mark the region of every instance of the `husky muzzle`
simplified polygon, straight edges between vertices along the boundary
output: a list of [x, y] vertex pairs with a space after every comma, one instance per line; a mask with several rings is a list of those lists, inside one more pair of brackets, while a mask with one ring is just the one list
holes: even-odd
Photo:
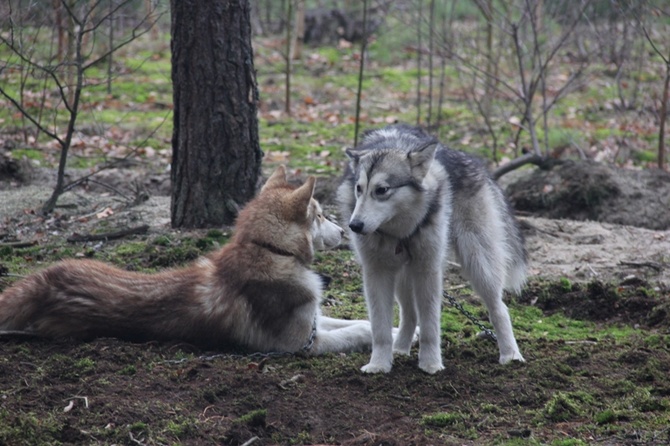
[[364, 230], [365, 226], [363, 221], [356, 219], [352, 220], [351, 220], [349, 224], [349, 228], [354, 232], [360, 234], [364, 234]]

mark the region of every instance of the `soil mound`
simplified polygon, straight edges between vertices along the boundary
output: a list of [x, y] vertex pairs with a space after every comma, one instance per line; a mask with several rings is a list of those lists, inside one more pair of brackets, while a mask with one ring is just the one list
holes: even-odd
[[589, 220], [662, 230], [670, 228], [670, 173], [656, 169], [637, 170], [623, 169], [589, 161], [567, 161], [550, 170], [536, 169], [532, 174], [524, 176], [507, 187], [507, 194], [514, 208], [518, 211], [529, 213], [535, 216], [556, 219]]

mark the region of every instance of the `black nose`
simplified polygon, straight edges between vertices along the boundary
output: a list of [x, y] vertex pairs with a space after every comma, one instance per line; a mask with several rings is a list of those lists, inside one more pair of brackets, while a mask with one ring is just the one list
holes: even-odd
[[364, 228], [364, 224], [362, 221], [358, 220], [353, 220], [349, 223], [349, 227], [353, 232], [358, 233], [362, 233], [362, 232]]

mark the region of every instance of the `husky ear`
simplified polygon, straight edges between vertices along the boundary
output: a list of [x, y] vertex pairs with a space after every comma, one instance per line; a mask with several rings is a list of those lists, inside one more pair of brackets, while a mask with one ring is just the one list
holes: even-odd
[[295, 190], [290, 195], [290, 199], [293, 209], [297, 211], [298, 214], [304, 218], [308, 213], [310, 203], [314, 193], [316, 178], [313, 176], [309, 176], [304, 184]]
[[436, 150], [438, 146], [438, 141], [433, 141], [415, 150], [409, 152], [407, 156], [411, 169], [412, 175], [418, 178], [422, 178], [426, 175], [435, 156]]
[[280, 165], [273, 173], [266, 182], [263, 186], [261, 190], [264, 190], [276, 187], [280, 185], [286, 184], [286, 175], [285, 166]]
[[353, 148], [345, 148], [345, 153], [349, 159], [351, 164], [352, 170], [355, 170], [359, 162], [361, 154]]

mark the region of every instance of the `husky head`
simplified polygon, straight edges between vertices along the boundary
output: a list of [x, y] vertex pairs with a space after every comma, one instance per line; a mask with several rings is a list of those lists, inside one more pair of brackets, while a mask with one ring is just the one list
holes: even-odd
[[312, 261], [314, 250], [331, 248], [339, 244], [343, 232], [340, 227], [324, 218], [320, 205], [313, 197], [315, 182], [315, 177], [310, 176], [302, 186], [297, 187], [287, 182], [285, 168], [281, 165], [270, 177], [262, 188], [259, 194], [240, 214], [237, 225], [237, 236], [240, 241], [247, 241], [269, 247], [276, 251], [293, 255], [306, 264]]
[[[427, 206], [428, 200], [425, 191], [430, 188], [431, 176], [430, 172], [438, 145], [435, 139], [428, 137], [421, 137], [392, 127], [371, 132], [359, 147], [345, 151], [350, 160], [351, 178], [342, 185], [339, 193], [341, 201], [346, 208], [348, 200], [343, 195], [353, 196], [353, 203], [349, 204], [350, 209], [343, 214], [350, 214], [348, 225], [352, 232], [363, 235], [378, 232], [400, 238], [408, 237], [416, 228], [423, 213], [421, 208]], [[343, 193], [342, 188], [348, 188]]]
[[311, 227], [311, 231], [313, 244], [315, 250], [325, 250], [333, 248], [340, 244], [344, 232], [342, 228], [327, 218], [325, 216], [319, 202], [313, 198], [312, 198], [310, 206], [310, 218], [313, 218], [313, 222]]

